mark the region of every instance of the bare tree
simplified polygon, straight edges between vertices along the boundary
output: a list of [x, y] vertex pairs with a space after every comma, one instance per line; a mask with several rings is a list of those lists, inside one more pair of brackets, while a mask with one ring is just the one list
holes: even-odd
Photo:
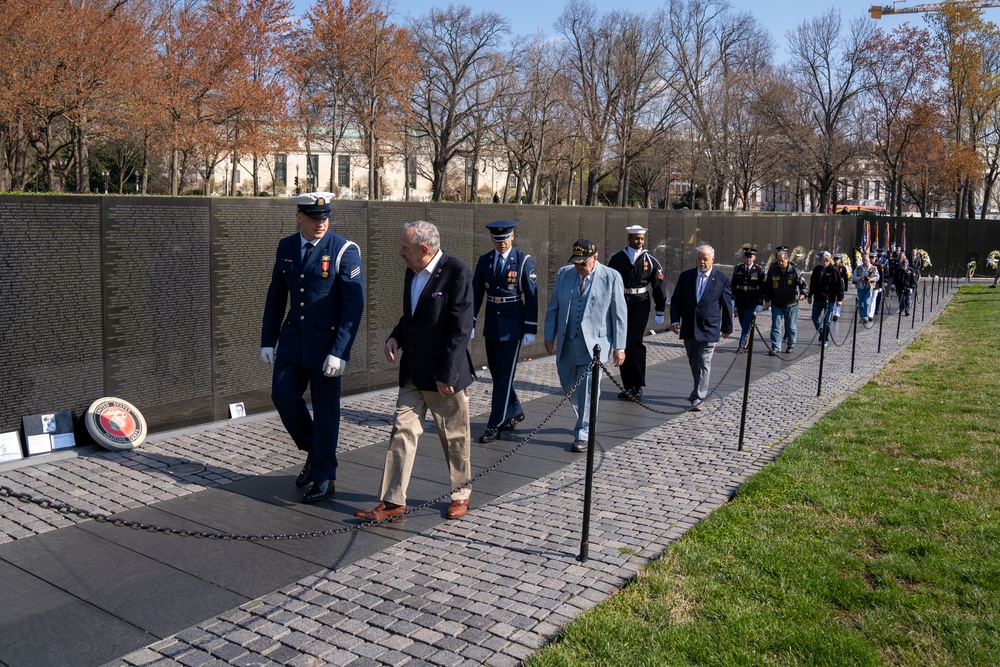
[[571, 70], [571, 110], [577, 118], [580, 138], [586, 151], [585, 162], [587, 168], [586, 205], [595, 205], [599, 184], [609, 173], [608, 145], [613, 118], [619, 103], [620, 89], [614, 76], [616, 60], [623, 54], [612, 49], [611, 37], [615, 28], [608, 14], [599, 18], [596, 8], [586, 0], [570, 0], [556, 23], [556, 28], [566, 39], [567, 54], [565, 61]]
[[[863, 149], [859, 128], [852, 122], [852, 112], [858, 103], [858, 97], [865, 89], [862, 65], [865, 47], [874, 29], [868, 19], [861, 17], [853, 21], [845, 35], [839, 12], [830, 10], [818, 17], [802, 22], [789, 36], [789, 50], [791, 57], [787, 72], [796, 97], [796, 104], [805, 115], [804, 119], [813, 136], [799, 147], [808, 154], [811, 164], [810, 180], [818, 196], [818, 211], [828, 212], [836, 193], [837, 175], [854, 162]], [[801, 137], [801, 125], [793, 118], [773, 116], [791, 138]]]
[[671, 81], [666, 75], [665, 59], [666, 51], [660, 32], [663, 17], [654, 22], [644, 15], [628, 12], [614, 12], [609, 17], [609, 24], [617, 26], [613, 38], [614, 50], [617, 54], [614, 78], [619, 82], [618, 104], [613, 117], [613, 135], [618, 175], [618, 202], [620, 206], [629, 206], [630, 170], [636, 159], [673, 126], [676, 99], [671, 93]]
[[758, 95], [780, 95], [785, 92], [780, 86], [743, 83], [735, 82], [731, 89], [734, 102], [729, 120], [730, 152], [729, 173], [733, 188], [733, 207], [739, 206], [744, 211], [749, 210], [753, 192], [763, 183], [776, 181], [781, 167], [789, 153], [795, 153], [776, 134], [776, 127], [767, 111], [767, 104], [762, 104], [758, 99]]
[[508, 156], [511, 171], [516, 179], [514, 199], [518, 201], [522, 191], [528, 204], [536, 202], [541, 178], [546, 164], [555, 160], [558, 146], [566, 138], [566, 76], [561, 59], [563, 53], [538, 33], [525, 47], [517, 49], [516, 68], [502, 83], [494, 126]]
[[772, 49], [767, 31], [748, 13], [733, 13], [727, 0], [670, 0], [663, 37], [670, 62], [674, 85], [682, 112], [698, 135], [698, 141], [704, 149], [710, 172], [710, 200], [712, 208], [722, 208], [731, 163], [730, 146], [731, 118], [739, 101], [730, 88], [736, 83], [743, 84], [739, 73], [768, 68]]
[[447, 9], [431, 9], [427, 15], [414, 20], [412, 28], [414, 41], [421, 64], [421, 76], [413, 96], [413, 123], [418, 133], [428, 139], [431, 145], [432, 199], [440, 202], [449, 163], [466, 145], [475, 125], [470, 118], [492, 103], [492, 97], [478, 94], [504, 71], [495, 69], [496, 56], [500, 52], [503, 38], [510, 32], [509, 21], [496, 12], [483, 12], [476, 14], [466, 5], [449, 5]]
[[910, 143], [921, 128], [917, 123], [927, 115], [914, 113], [917, 107], [936, 97], [936, 74], [935, 61], [941, 56], [928, 31], [903, 24], [889, 34], [877, 30], [866, 45], [862, 58], [866, 82], [860, 121], [868, 144], [872, 149], [885, 177], [889, 212], [897, 216], [902, 214], [903, 187], [901, 175], [903, 158], [907, 155]]

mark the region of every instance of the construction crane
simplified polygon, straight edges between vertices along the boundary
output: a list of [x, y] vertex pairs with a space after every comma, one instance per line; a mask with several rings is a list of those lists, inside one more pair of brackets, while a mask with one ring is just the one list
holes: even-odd
[[[907, 7], [895, 7], [901, 2], [895, 2], [891, 5], [871, 5], [869, 11], [870, 14], [873, 19], [879, 19], [884, 15], [892, 15], [931, 12], [937, 11], [943, 8], [947, 4], [942, 2], [923, 3]], [[995, 8], [1000, 6], [1000, 1], [980, 0], [953, 0], [957, 4], [975, 9]]]

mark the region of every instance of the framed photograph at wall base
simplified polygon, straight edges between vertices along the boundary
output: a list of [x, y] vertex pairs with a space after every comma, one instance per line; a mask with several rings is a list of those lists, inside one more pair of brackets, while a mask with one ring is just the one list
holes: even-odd
[[244, 417], [246, 416], [245, 406], [243, 402], [239, 402], [237, 403], [229, 404], [230, 418], [233, 419]]
[[57, 412], [40, 414], [22, 417], [22, 423], [26, 442], [27, 454], [30, 456], [49, 452], [55, 449], [62, 449], [75, 446], [72, 415], [69, 409]]
[[19, 460], [23, 458], [24, 454], [22, 450], [19, 434], [16, 430], [10, 432], [0, 433], [0, 463], [5, 462]]

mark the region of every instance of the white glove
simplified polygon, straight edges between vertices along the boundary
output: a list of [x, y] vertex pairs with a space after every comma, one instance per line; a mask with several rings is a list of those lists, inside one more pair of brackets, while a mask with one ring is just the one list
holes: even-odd
[[653, 322], [654, 325], [662, 325], [664, 322], [664, 315], [659, 313], [654, 315]]
[[763, 311], [764, 310], [763, 305], [757, 305], [755, 309], [755, 313], [759, 313]]
[[265, 363], [270, 365], [274, 365], [275, 353], [275, 347], [262, 347], [260, 353], [261, 360]]
[[529, 333], [525, 333], [523, 339], [522, 344], [526, 346], [531, 344], [536, 340], [536, 335]]
[[470, 340], [475, 338], [475, 328], [473, 327], [471, 331], [470, 338]]
[[346, 367], [346, 361], [343, 360], [333, 355], [328, 355], [323, 366], [323, 372], [326, 377], [336, 377], [341, 375]]

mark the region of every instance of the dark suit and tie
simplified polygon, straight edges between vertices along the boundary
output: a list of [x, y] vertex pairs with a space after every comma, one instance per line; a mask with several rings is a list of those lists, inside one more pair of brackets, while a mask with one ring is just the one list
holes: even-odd
[[[407, 490], [425, 415], [428, 411], [432, 414], [448, 467], [450, 490], [467, 483], [471, 477], [471, 449], [469, 409], [467, 388], [475, 379], [468, 348], [473, 322], [472, 273], [463, 263], [440, 250], [440, 239], [436, 226], [420, 220], [404, 227], [401, 252], [407, 266], [404, 283], [403, 315], [385, 343], [385, 355], [391, 363], [399, 361], [399, 391], [380, 492], [381, 503], [371, 510], [355, 512], [355, 516], [367, 521], [387, 519], [406, 511]], [[466, 486], [454, 492], [446, 517], [455, 520], [466, 514], [472, 487]]]
[[688, 398], [694, 408], [708, 396], [711, 360], [720, 337], [728, 338], [733, 333], [733, 318], [731, 281], [723, 272], [713, 269], [714, 259], [714, 248], [706, 245], [698, 247], [698, 267], [681, 272], [670, 302], [671, 328], [684, 342], [694, 382], [692, 391]]

